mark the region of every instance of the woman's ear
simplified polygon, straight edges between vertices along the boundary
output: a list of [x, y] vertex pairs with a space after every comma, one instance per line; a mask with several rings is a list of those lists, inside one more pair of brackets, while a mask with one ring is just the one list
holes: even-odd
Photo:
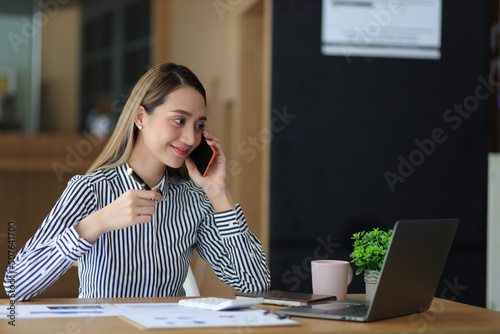
[[140, 128], [138, 127], [142, 128], [143, 124], [143, 122], [147, 114], [145, 108], [141, 105], [140, 105], [137, 110], [136, 115], [134, 121], [137, 127]]

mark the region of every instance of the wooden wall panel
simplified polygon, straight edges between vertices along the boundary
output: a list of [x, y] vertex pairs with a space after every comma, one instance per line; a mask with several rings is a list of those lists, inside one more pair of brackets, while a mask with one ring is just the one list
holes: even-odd
[[[267, 253], [268, 215], [268, 196], [269, 142], [257, 143], [258, 147], [254, 147], [254, 138], [258, 138], [262, 131], [269, 128], [268, 121], [270, 113], [269, 92], [270, 45], [271, 33], [270, 21], [271, 0], [256, 0], [241, 2], [229, 1], [222, 6], [220, 2], [201, 0], [193, 0], [189, 2], [182, 0], [154, 1], [153, 12], [165, 22], [153, 23], [153, 64], [170, 61], [186, 65], [196, 73], [206, 88], [208, 101], [207, 110], [209, 131], [221, 140], [224, 151], [229, 161], [228, 168], [229, 187], [236, 202], [241, 204], [252, 232], [262, 241], [264, 249]], [[222, 283], [207, 265], [196, 255], [191, 264], [202, 295], [230, 295], [234, 293], [234, 289]]]

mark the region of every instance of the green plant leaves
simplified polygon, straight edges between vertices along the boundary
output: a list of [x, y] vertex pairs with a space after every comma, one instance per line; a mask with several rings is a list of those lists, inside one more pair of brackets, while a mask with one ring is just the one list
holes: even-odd
[[358, 268], [355, 275], [359, 275], [364, 269], [380, 271], [390, 241], [392, 236], [392, 229], [387, 232], [379, 230], [378, 228], [374, 228], [373, 230], [368, 232], [364, 231], [356, 233], [350, 238], [354, 240], [354, 248], [350, 256], [352, 258], [351, 262], [355, 264]]

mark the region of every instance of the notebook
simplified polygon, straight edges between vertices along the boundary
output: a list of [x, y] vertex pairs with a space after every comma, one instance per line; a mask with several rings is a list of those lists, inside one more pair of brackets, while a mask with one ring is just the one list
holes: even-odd
[[326, 295], [310, 294], [304, 293], [292, 292], [273, 290], [268, 290], [264, 291], [244, 293], [236, 293], [236, 299], [249, 298], [263, 298], [263, 304], [269, 304], [285, 306], [295, 306], [312, 304], [327, 301], [336, 300], [336, 296]]
[[277, 314], [294, 316], [340, 320], [367, 322], [422, 312], [429, 308], [435, 294], [458, 224], [458, 219], [440, 219], [438, 220], [400, 220], [395, 224], [391, 241], [388, 248], [375, 293], [371, 303], [353, 303], [343, 300], [310, 305], [292, 307], [276, 311]]

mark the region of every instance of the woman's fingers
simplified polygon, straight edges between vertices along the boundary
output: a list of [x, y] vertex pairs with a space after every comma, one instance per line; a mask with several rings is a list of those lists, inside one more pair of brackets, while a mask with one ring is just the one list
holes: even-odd
[[158, 189], [155, 189], [151, 190], [131, 190], [138, 198], [152, 200], [156, 201], [158, 202], [163, 200], [162, 196], [158, 193]]
[[109, 205], [102, 209], [106, 211], [106, 220], [104, 224], [108, 225], [110, 230], [113, 230], [128, 227], [137, 224], [151, 221], [151, 216], [155, 213], [157, 201], [158, 202], [162, 200], [162, 196], [155, 190], [145, 191], [147, 190], [129, 190], [120, 196], [119, 198]]
[[156, 204], [162, 200], [162, 196], [155, 190], [148, 191], [142, 190], [129, 190], [123, 194], [114, 201], [103, 208], [91, 214], [82, 220], [77, 226], [79, 232], [81, 237], [85, 238], [91, 242], [95, 242], [102, 234], [111, 231], [126, 228], [138, 224], [150, 222], [152, 216], [156, 210]]

